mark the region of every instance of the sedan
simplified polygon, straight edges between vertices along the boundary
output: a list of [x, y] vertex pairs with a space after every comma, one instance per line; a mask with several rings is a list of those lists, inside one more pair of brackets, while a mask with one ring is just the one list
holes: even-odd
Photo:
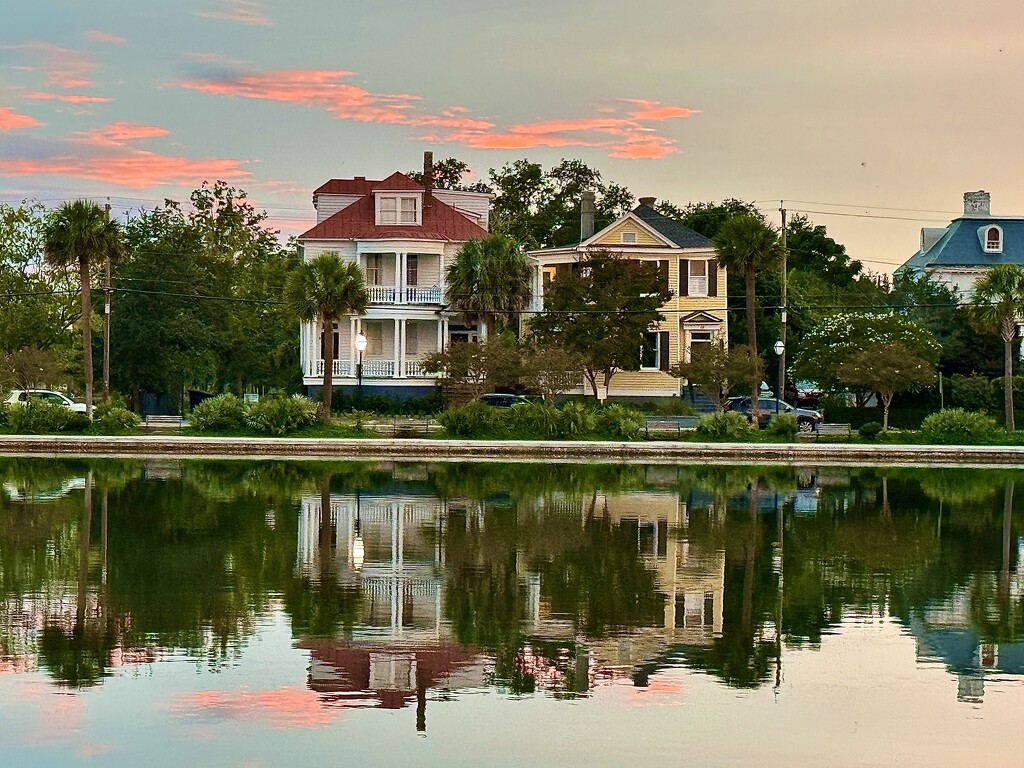
[[726, 401], [726, 410], [743, 414], [750, 418], [752, 413], [757, 415], [759, 425], [763, 427], [767, 425], [771, 417], [777, 413], [791, 414], [797, 418], [798, 429], [805, 433], [815, 431], [823, 420], [822, 414], [817, 411], [794, 407], [783, 401], [773, 398], [759, 398], [754, 408], [751, 407], [751, 398], [735, 397]]
[[11, 392], [4, 402], [9, 405], [27, 403], [29, 399], [61, 406], [77, 413], [85, 414], [87, 410], [85, 404], [76, 402], [60, 392], [33, 389], [35, 390], [15, 390]]

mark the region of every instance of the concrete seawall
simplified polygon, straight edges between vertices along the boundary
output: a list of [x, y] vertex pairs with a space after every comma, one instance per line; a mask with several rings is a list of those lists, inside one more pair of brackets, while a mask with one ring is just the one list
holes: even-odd
[[762, 444], [671, 442], [509, 441], [467, 441], [416, 439], [345, 439], [205, 438], [170, 436], [93, 437], [89, 436], [0, 436], [0, 456], [187, 458], [434, 461], [596, 462], [605, 463], [773, 463], [827, 465], [877, 465], [1024, 468], [1024, 447], [980, 446], [920, 446], [798, 443], [790, 444]]

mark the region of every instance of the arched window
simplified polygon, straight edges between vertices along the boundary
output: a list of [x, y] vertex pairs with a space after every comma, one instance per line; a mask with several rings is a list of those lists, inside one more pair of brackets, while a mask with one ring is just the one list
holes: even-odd
[[985, 243], [985, 250], [991, 252], [998, 252], [1002, 250], [1001, 246], [1002, 234], [999, 228], [993, 225], [986, 230]]

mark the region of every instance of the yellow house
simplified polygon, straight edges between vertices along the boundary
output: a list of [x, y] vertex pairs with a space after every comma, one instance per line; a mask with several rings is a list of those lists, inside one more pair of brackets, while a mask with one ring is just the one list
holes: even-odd
[[566, 269], [588, 253], [605, 250], [634, 260], [657, 261], [672, 296], [660, 309], [665, 320], [650, 329], [652, 352], [639, 361], [639, 371], [620, 371], [611, 380], [608, 396], [647, 397], [681, 395], [682, 381], [671, 376], [667, 371], [681, 360], [688, 361], [692, 346], [727, 340], [726, 271], [718, 266], [716, 249], [710, 239], [655, 211], [655, 198], [640, 198], [637, 207], [599, 232], [593, 233], [593, 196], [584, 194], [580, 244], [534, 251], [530, 255], [538, 265], [534, 288], [534, 311], [542, 311], [545, 285], [562, 269]]

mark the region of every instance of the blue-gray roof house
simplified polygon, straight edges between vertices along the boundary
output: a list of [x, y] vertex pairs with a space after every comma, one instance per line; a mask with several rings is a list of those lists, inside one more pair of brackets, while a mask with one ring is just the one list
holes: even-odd
[[894, 272], [897, 277], [903, 274], [917, 277], [928, 275], [965, 295], [969, 294], [975, 284], [991, 267], [1001, 264], [1024, 266], [1024, 217], [993, 216], [990, 212], [990, 194], [983, 191], [964, 193], [964, 214], [944, 228], [922, 228], [919, 251]]

